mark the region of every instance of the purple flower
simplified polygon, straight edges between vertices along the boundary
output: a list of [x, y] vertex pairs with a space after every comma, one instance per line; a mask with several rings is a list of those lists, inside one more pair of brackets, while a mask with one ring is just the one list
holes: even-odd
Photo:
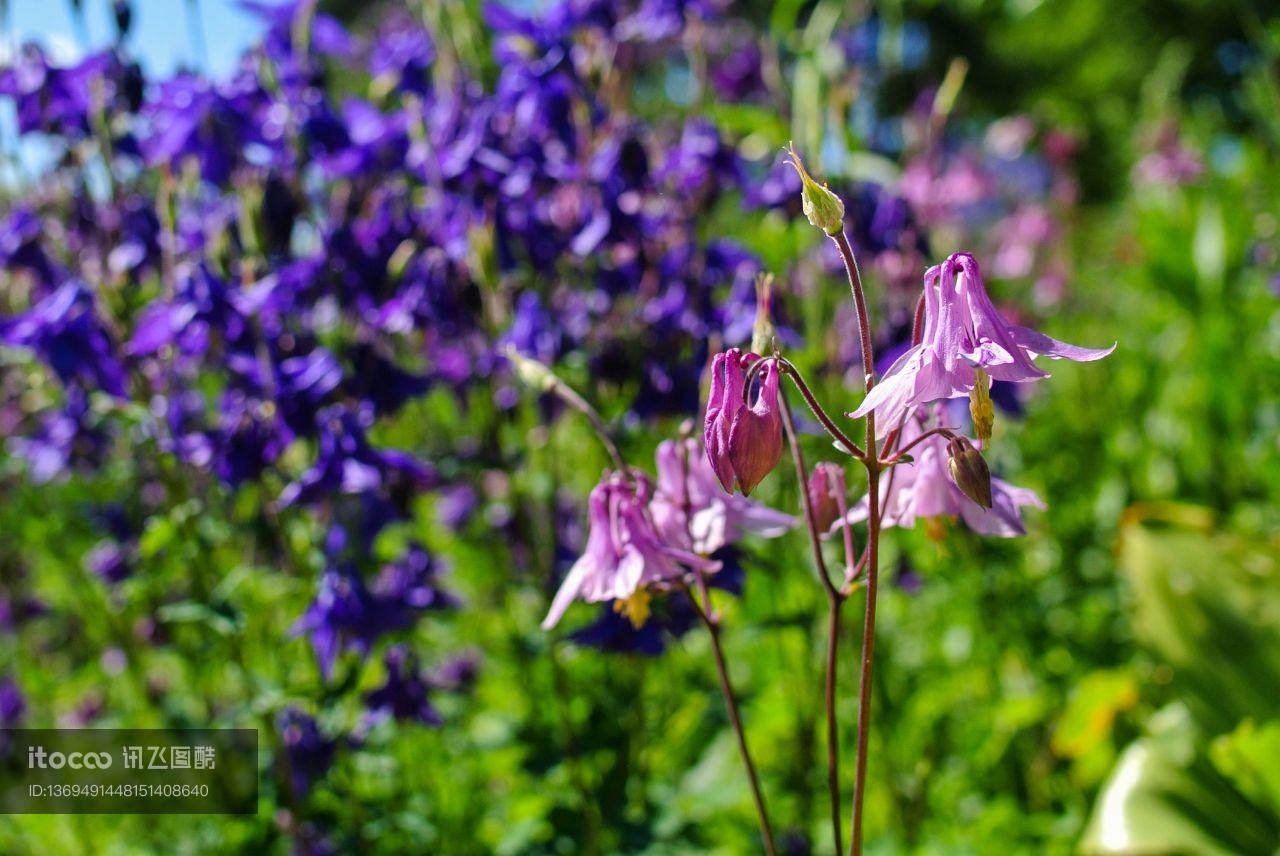
[[84, 560], [85, 567], [108, 583], [114, 584], [123, 581], [132, 573], [132, 566], [129, 558], [119, 544], [109, 539], [104, 539], [92, 548]]
[[65, 406], [43, 415], [39, 420], [36, 428], [26, 436], [15, 435], [8, 438], [7, 447], [11, 453], [28, 461], [32, 480], [36, 483], [44, 483], [66, 475], [74, 465], [93, 470], [102, 464], [110, 447], [111, 434], [102, 427], [100, 419], [90, 408], [87, 395], [77, 387], [67, 389], [67, 400]]
[[900, 357], [851, 416], [858, 419], [874, 411], [881, 425], [894, 426], [915, 407], [937, 400], [966, 396], [976, 385], [976, 369], [981, 368], [994, 380], [1017, 382], [1036, 381], [1050, 376], [1031, 360], [1040, 355], [1082, 362], [1102, 359], [1116, 348], [1088, 349], [1060, 342], [1029, 328], [1010, 324], [996, 309], [986, 291], [976, 260], [969, 254], [957, 253], [949, 257], [943, 265], [931, 267], [925, 274], [925, 322], [921, 341]]
[[281, 736], [284, 757], [295, 796], [301, 798], [307, 794], [315, 780], [323, 777], [332, 765], [339, 741], [325, 737], [314, 718], [295, 707], [288, 707], [281, 711], [277, 718], [277, 728]]
[[334, 406], [319, 412], [319, 451], [315, 463], [297, 480], [286, 487], [279, 498], [282, 508], [298, 502], [313, 502], [330, 493], [356, 494], [387, 488], [395, 489], [430, 486], [435, 478], [434, 471], [404, 452], [388, 449], [375, 449], [369, 443], [362, 425], [354, 413], [342, 406]]
[[410, 543], [401, 559], [384, 566], [374, 581], [371, 591], [375, 611], [384, 631], [411, 627], [420, 612], [455, 608], [459, 603], [456, 597], [439, 587], [437, 578], [441, 570], [440, 564], [420, 544]]
[[38, 215], [29, 207], [17, 206], [0, 225], [0, 262], [6, 269], [29, 271], [42, 288], [52, 287], [61, 277], [40, 243], [44, 227]]
[[795, 525], [797, 519], [735, 494], [727, 494], [721, 490], [705, 454], [695, 439], [680, 441], [666, 440], [657, 449], [657, 483], [650, 509], [655, 528], [665, 543], [707, 557], [750, 532], [766, 538], [778, 537]]
[[18, 685], [14, 679], [8, 676], [0, 677], [0, 728], [10, 728], [17, 727], [23, 719], [26, 709], [26, 702]]
[[589, 500], [589, 532], [585, 552], [571, 568], [556, 595], [542, 626], [546, 631], [555, 626], [574, 599], [579, 598], [587, 602], [628, 599], [644, 586], [659, 585], [679, 578], [683, 574], [677, 563], [707, 572], [717, 571], [720, 564], [665, 542], [656, 530], [648, 509], [653, 493], [648, 477], [633, 471], [631, 479], [619, 473], [608, 473], [592, 491]]
[[149, 119], [150, 135], [140, 138], [140, 147], [148, 166], [163, 164], [180, 173], [184, 162], [191, 158], [198, 164], [201, 177], [212, 184], [221, 185], [227, 181], [234, 167], [241, 162], [244, 144], [254, 139], [254, 129], [248, 105], [235, 93], [229, 93], [192, 74], [180, 74], [160, 85], [158, 99], [147, 104], [143, 112]]
[[[1033, 491], [1013, 486], [997, 478], [991, 478], [991, 508], [985, 509], [962, 492], [951, 477], [946, 437], [934, 434], [910, 450], [915, 462], [895, 465], [881, 474], [882, 526], [912, 527], [917, 519], [943, 516], [958, 517], [972, 530], [983, 535], [1011, 537], [1025, 534], [1020, 508], [1028, 506], [1044, 509], [1044, 504]], [[919, 416], [907, 420], [901, 435], [901, 443], [905, 446], [927, 430]], [[844, 518], [851, 524], [867, 518], [868, 503], [865, 497]], [[935, 407], [934, 411], [940, 427], [944, 427], [945, 408]], [[844, 524], [837, 522], [836, 529]]]
[[364, 699], [370, 713], [371, 723], [391, 717], [398, 721], [414, 721], [437, 727], [444, 721], [429, 700], [429, 693], [434, 687], [424, 676], [419, 667], [418, 659], [405, 645], [394, 645], [387, 649], [384, 656], [386, 679], [381, 687], [365, 695]]
[[438, 565], [421, 545], [411, 544], [402, 558], [383, 567], [370, 588], [350, 559], [346, 530], [336, 525], [330, 532], [326, 543], [329, 565], [323, 572], [315, 598], [291, 630], [291, 635], [308, 635], [322, 673], [328, 679], [339, 653], [345, 649], [365, 656], [382, 635], [411, 627], [422, 612], [454, 607], [458, 601], [436, 584]]
[[746, 383], [744, 370], [762, 358], [752, 352], [744, 355], [735, 347], [713, 359], [711, 390], [704, 422], [704, 443], [713, 471], [726, 492], [732, 493], [736, 487], [747, 496], [778, 463], [782, 452], [782, 425], [778, 402], [779, 372], [770, 360], [760, 372], [759, 390], [754, 404], [746, 400]]
[[94, 296], [83, 283], [71, 279], [29, 310], [0, 326], [0, 343], [31, 348], [46, 362], [66, 387], [82, 388], [86, 391], [98, 389], [118, 397], [125, 397], [125, 373], [114, 356], [112, 339], [96, 315]]

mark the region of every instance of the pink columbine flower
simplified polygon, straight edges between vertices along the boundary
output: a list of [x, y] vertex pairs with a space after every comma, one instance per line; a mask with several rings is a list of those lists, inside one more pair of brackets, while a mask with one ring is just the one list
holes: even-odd
[[798, 522], [795, 518], [743, 497], [725, 493], [716, 482], [716, 476], [697, 440], [687, 439], [680, 442], [666, 440], [657, 449], [657, 486], [650, 508], [656, 530], [666, 544], [706, 556], [750, 533], [769, 538], [781, 536]]
[[633, 471], [631, 479], [619, 473], [607, 473], [589, 496], [589, 531], [585, 552], [571, 568], [554, 599], [542, 627], [549, 630], [558, 622], [573, 600], [579, 598], [587, 602], [628, 599], [642, 586], [673, 581], [681, 576], [680, 564], [709, 573], [719, 569], [719, 563], [666, 543], [655, 529], [649, 510], [653, 489], [649, 477]]
[[991, 379], [1018, 382], [1036, 381], [1050, 376], [1032, 361], [1037, 355], [1080, 362], [1098, 360], [1110, 354], [1116, 348], [1090, 349], [1064, 343], [1029, 328], [1011, 324], [996, 309], [986, 291], [977, 262], [968, 253], [957, 253], [927, 271], [924, 279], [925, 321], [921, 340], [894, 363], [851, 416], [861, 418], [874, 410], [881, 425], [894, 426], [915, 407], [937, 400], [965, 396], [976, 386], [975, 369], [982, 368]]
[[[1025, 534], [1020, 508], [1028, 506], [1044, 509], [1044, 504], [1033, 491], [1011, 485], [998, 478], [990, 478], [991, 508], [985, 508], [963, 493], [953, 479], [949, 466], [948, 440], [943, 435], [933, 435], [912, 449], [913, 462], [894, 465], [880, 475], [883, 511], [882, 526], [912, 527], [917, 519], [944, 516], [958, 517], [972, 530], [980, 534], [1001, 537], [1012, 537]], [[917, 415], [907, 420], [900, 438], [903, 447], [925, 431], [922, 419]], [[844, 519], [851, 524], [867, 519], [868, 502], [865, 496]], [[943, 419], [944, 408], [938, 406], [935, 411], [939, 420]], [[844, 524], [838, 521], [832, 531]]]
[[779, 391], [779, 372], [774, 361], [768, 360], [759, 373], [759, 388], [754, 403], [748, 403], [745, 394], [746, 370], [762, 358], [753, 353], [743, 354], [736, 347], [714, 357], [712, 368], [711, 390], [704, 422], [704, 440], [708, 459], [714, 473], [726, 492], [732, 493], [736, 487], [746, 497], [777, 464], [782, 454], [782, 425], [778, 399]]

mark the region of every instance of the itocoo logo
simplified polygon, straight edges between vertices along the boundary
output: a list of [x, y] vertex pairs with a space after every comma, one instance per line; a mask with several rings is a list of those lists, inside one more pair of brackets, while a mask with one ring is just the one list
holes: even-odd
[[43, 746], [33, 746], [28, 749], [28, 768], [57, 769], [67, 768], [74, 769], [106, 769], [112, 766], [112, 758], [109, 752], [73, 752], [65, 754], [61, 752], [47, 752]]

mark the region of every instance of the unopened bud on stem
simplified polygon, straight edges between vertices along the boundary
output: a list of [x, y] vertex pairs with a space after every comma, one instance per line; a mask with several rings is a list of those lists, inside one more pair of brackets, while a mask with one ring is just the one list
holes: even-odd
[[969, 440], [963, 437], [954, 437], [948, 442], [949, 470], [955, 483], [966, 496], [985, 509], [992, 508], [992, 497], [991, 478], [988, 466], [980, 453]]
[[841, 199], [824, 185], [820, 185], [809, 175], [793, 144], [789, 147], [790, 163], [796, 170], [802, 182], [802, 211], [811, 224], [821, 229], [829, 236], [840, 234], [843, 230], [845, 207]]

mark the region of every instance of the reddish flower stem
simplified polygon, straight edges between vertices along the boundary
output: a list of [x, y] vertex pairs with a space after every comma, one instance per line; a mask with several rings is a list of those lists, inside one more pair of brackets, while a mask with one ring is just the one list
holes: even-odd
[[[878, 552], [880, 531], [879, 476], [882, 469], [876, 438], [875, 413], [866, 416], [866, 456], [863, 461], [868, 477], [868, 541], [866, 549], [867, 583], [859, 684], [859, 714], [857, 726], [857, 747], [849, 856], [861, 856], [863, 811], [865, 793], [868, 741], [870, 728], [871, 684], [873, 664], [878, 580]], [[864, 290], [857, 262], [844, 230], [832, 236], [844, 262], [857, 313], [864, 371], [865, 390], [869, 393], [875, 384], [874, 352]]]

